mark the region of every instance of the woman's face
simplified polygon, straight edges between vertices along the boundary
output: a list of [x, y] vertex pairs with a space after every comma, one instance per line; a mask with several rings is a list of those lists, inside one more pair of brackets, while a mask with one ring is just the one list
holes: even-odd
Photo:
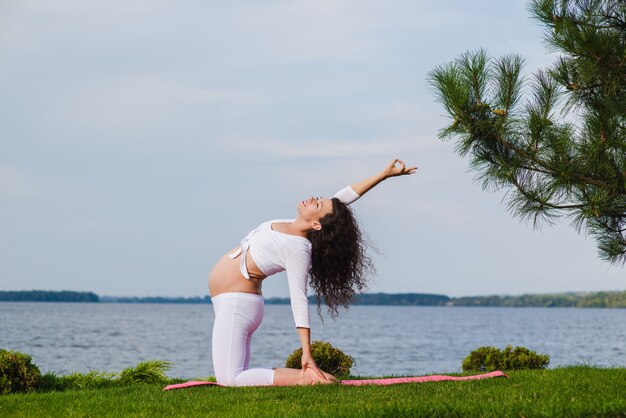
[[321, 198], [309, 197], [311, 198], [302, 201], [297, 205], [297, 209], [300, 216], [305, 220], [313, 222], [317, 222], [326, 215], [332, 213], [332, 200], [328, 198]]

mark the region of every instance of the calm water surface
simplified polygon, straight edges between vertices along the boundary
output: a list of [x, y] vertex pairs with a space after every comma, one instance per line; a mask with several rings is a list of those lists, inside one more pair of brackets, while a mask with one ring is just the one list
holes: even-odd
[[[532, 350], [550, 355], [551, 367], [573, 364], [588, 364], [626, 367], [626, 310], [558, 308], [488, 308], [440, 307], [355, 306], [335, 320], [325, 317], [323, 325], [312, 306], [312, 339], [326, 340], [356, 358], [352, 373], [362, 375], [400, 375], [455, 372], [459, 371], [463, 358], [479, 346], [489, 345], [502, 348], [508, 344], [525, 346]], [[22, 351], [31, 355], [42, 371], [52, 371], [63, 374], [78, 371], [100, 370], [113, 372], [152, 358], [174, 362], [169, 376], [189, 379], [214, 375], [210, 352], [213, 315], [212, 305], [156, 304], [120, 304], [18, 303], [2, 302], [0, 306], [0, 348]], [[288, 356], [299, 344], [289, 305], [267, 305], [265, 319], [252, 340], [251, 366], [280, 367]]]

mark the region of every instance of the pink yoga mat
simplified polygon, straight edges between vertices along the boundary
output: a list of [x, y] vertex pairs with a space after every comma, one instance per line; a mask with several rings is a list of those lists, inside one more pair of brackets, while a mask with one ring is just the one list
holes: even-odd
[[215, 382], [203, 381], [188, 381], [190, 382], [186, 382], [178, 384], [174, 384], [166, 386], [163, 390], [168, 390], [185, 388], [198, 386], [207, 385], [222, 386]]
[[[409, 383], [418, 383], [444, 381], [455, 381], [474, 380], [497, 377], [508, 377], [506, 374], [500, 371], [495, 371], [493, 372], [479, 375], [461, 376], [434, 375], [417, 377], [406, 377], [379, 379], [355, 380], [345, 380], [341, 381], [342, 385], [360, 386], [361, 385], [387, 385]], [[163, 390], [167, 390], [185, 388], [206, 385], [223, 386], [215, 382], [201, 381], [190, 381], [183, 383], [166, 386]]]
[[346, 385], [358, 386], [363, 385], [387, 385], [407, 383], [418, 383], [444, 381], [455, 381], [474, 380], [497, 377], [508, 377], [506, 374], [500, 371], [496, 371], [480, 375], [460, 376], [435, 375], [416, 377], [404, 377], [380, 379], [354, 380], [345, 380], [341, 381], [341, 384]]

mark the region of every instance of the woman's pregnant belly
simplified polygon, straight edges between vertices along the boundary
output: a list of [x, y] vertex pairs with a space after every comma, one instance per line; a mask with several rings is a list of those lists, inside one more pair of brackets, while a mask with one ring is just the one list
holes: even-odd
[[209, 287], [210, 295], [214, 297], [222, 293], [231, 292], [235, 292], [252, 293], [261, 295], [261, 284], [265, 276], [256, 265], [250, 255], [249, 250], [247, 253], [246, 262], [247, 270], [251, 280], [246, 279], [240, 271], [240, 259], [241, 255], [233, 259], [228, 256], [238, 250], [238, 246], [221, 257], [216, 264], [209, 275]]

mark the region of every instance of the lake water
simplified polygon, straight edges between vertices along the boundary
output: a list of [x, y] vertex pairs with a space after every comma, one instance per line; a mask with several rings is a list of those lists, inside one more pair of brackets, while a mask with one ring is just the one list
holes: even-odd
[[[559, 365], [588, 364], [607, 366], [626, 366], [626, 310], [559, 308], [501, 308], [370, 306], [354, 306], [334, 321], [326, 317], [323, 325], [312, 306], [312, 338], [328, 341], [356, 359], [352, 373], [369, 376], [396, 374], [400, 375], [455, 372], [460, 371], [462, 361], [474, 348], [487, 345], [503, 348], [508, 344], [524, 346], [532, 350], [550, 355], [551, 368]], [[120, 304], [18, 303], [2, 302], [0, 306], [0, 347], [29, 353], [41, 370], [64, 374], [77, 371], [99, 370], [113, 372], [149, 359], [167, 360], [174, 363], [168, 375], [172, 377], [197, 378], [214, 375], [211, 359], [211, 333], [213, 310], [211, 305], [157, 304]], [[266, 305], [266, 317], [252, 340], [251, 366], [282, 367], [287, 356], [299, 345], [289, 305]]]

